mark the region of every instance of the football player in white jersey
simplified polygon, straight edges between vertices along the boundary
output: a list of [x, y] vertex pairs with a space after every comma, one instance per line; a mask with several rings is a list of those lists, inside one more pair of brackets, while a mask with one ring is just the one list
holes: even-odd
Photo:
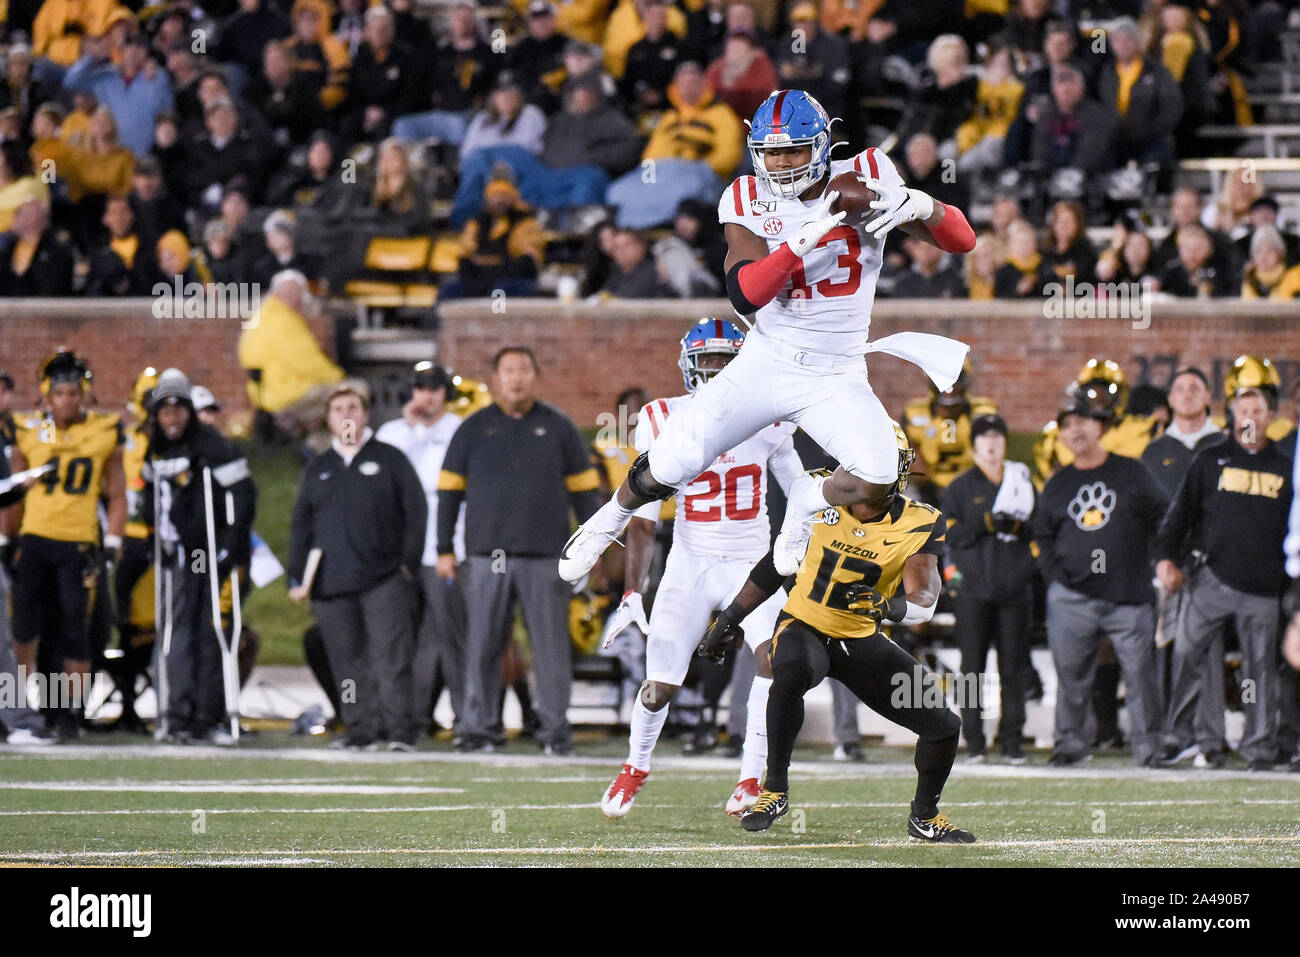
[[[887, 232], [896, 226], [949, 252], [969, 252], [976, 237], [961, 211], [906, 186], [887, 155], [873, 147], [845, 160], [830, 159], [830, 120], [818, 102], [804, 91], [778, 90], [761, 105], [751, 123], [748, 141], [756, 175], [739, 177], [723, 194], [718, 208], [729, 246], [726, 262], [728, 295], [738, 314], [757, 318], [739, 358], [701, 388], [686, 410], [670, 419], [650, 452], [639, 457], [613, 498], [575, 532], [560, 555], [559, 573], [566, 581], [580, 581], [641, 505], [673, 495], [720, 454], [774, 421], [794, 422], [841, 464], [830, 478], [801, 475], [792, 486], [786, 517], [773, 551], [777, 572], [793, 575], [801, 563], [816, 514], [830, 506], [863, 503], [881, 508], [898, 475], [893, 423], [868, 382], [865, 354], [880, 350], [919, 364], [942, 391], [952, 386], [960, 372], [968, 347], [948, 338], [907, 331], [869, 344], [870, 315]], [[879, 197], [870, 204], [877, 214], [863, 225], [844, 223], [845, 212], [831, 212], [839, 193], [828, 188], [833, 177], [851, 171]]]
[[[629, 528], [625, 578], [628, 589], [605, 629], [606, 644], [633, 623], [648, 633], [645, 681], [632, 708], [629, 757], [601, 800], [602, 813], [611, 818], [624, 817], [649, 774], [650, 757], [668, 714], [668, 706], [685, 678], [691, 658], [714, 613], [727, 605], [746, 581], [755, 563], [767, 553], [771, 535], [766, 503], [768, 466], [786, 492], [803, 467], [791, 441], [795, 428], [791, 423], [770, 423], [722, 454], [678, 490], [673, 542], [647, 625], [639, 591], [651, 564], [659, 502], [652, 500], [637, 510]], [[634, 444], [640, 453], [655, 447], [671, 418], [684, 414], [697, 401], [700, 388], [739, 354], [745, 335], [732, 322], [706, 317], [683, 336], [679, 364], [689, 394], [650, 402], [639, 411]], [[785, 595], [780, 592], [751, 612], [744, 625], [756, 658], [756, 674], [748, 696], [747, 726], [739, 781], [724, 810], [736, 816], [753, 804], [760, 792], [758, 778], [766, 762], [766, 707], [771, 678], [767, 657], [757, 645], [768, 643]], [[733, 701], [745, 689], [733, 688]]]

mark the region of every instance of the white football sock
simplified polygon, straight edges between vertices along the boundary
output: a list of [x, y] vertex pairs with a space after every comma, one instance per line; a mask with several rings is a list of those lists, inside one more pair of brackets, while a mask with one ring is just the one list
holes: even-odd
[[649, 771], [650, 767], [649, 761], [667, 717], [670, 705], [666, 705], [657, 712], [650, 711], [644, 704], [638, 694], [631, 710], [628, 759], [624, 762], [638, 770]]
[[747, 702], [747, 720], [739, 780], [743, 781], [751, 778], [762, 779], [765, 767], [768, 747], [767, 738], [766, 710], [772, 679], [755, 675], [753, 680]]
[[799, 483], [798, 492], [795, 496], [796, 500], [795, 504], [802, 513], [813, 514], [827, 508], [831, 507], [824, 494], [824, 487], [829, 478], [820, 478], [808, 483]]
[[620, 506], [616, 494], [592, 516], [592, 521], [598, 522], [598, 527], [609, 529], [616, 535], [621, 533], [635, 513], [635, 509], [627, 509]]

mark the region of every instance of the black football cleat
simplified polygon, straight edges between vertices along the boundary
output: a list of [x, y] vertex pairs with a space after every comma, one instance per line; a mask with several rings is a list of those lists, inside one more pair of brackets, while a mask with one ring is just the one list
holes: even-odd
[[976, 841], [974, 835], [967, 831], [953, 826], [942, 812], [931, 818], [923, 820], [914, 814], [909, 816], [907, 831], [909, 836], [918, 839], [938, 843], [970, 844]]
[[788, 792], [776, 792], [763, 789], [754, 805], [741, 816], [740, 825], [748, 831], [754, 832], [768, 829], [779, 818], [788, 812]]

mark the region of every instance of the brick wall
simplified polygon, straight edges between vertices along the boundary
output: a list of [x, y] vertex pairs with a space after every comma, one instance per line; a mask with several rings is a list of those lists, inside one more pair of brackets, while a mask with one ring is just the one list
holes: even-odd
[[[910, 302], [877, 302], [872, 324], [872, 339], [909, 329], [954, 337], [971, 345], [975, 372], [973, 392], [995, 398], [1013, 430], [1034, 431], [1056, 414], [1066, 385], [1090, 356], [1110, 357], [1122, 362], [1133, 384], [1148, 381], [1164, 386], [1177, 366], [1196, 363], [1210, 375], [1217, 395], [1223, 372], [1241, 352], [1266, 356], [1278, 361], [1286, 389], [1300, 377], [1300, 307], [1284, 303], [1178, 302], [1153, 304], [1149, 329], [1134, 329], [1131, 321], [1119, 319], [1045, 319], [1040, 303]], [[570, 414], [581, 427], [592, 427], [622, 389], [640, 384], [653, 395], [680, 394], [683, 385], [676, 367], [679, 340], [691, 320], [705, 315], [731, 315], [723, 300], [561, 306], [553, 301], [511, 301], [503, 314], [493, 314], [483, 301], [445, 306], [439, 354], [459, 372], [478, 378], [489, 374], [493, 351], [509, 342], [527, 343], [536, 351], [544, 373], [541, 394]], [[898, 415], [906, 399], [927, 394], [927, 379], [917, 367], [891, 356], [873, 355], [870, 360], [871, 382], [889, 411]]]
[[[160, 319], [153, 317], [151, 298], [94, 301], [0, 301], [0, 366], [16, 380], [16, 406], [29, 408], [37, 394], [36, 374], [40, 361], [58, 346], [68, 346], [89, 359], [95, 378], [95, 393], [101, 407], [116, 410], [126, 400], [137, 375], [146, 366], [181, 368], [193, 382], [208, 386], [229, 409], [236, 413], [248, 407], [244, 384], [246, 377], [237, 360], [237, 345], [240, 332], [239, 319]], [[310, 322], [314, 334], [328, 355], [335, 356], [334, 319], [327, 316]]]

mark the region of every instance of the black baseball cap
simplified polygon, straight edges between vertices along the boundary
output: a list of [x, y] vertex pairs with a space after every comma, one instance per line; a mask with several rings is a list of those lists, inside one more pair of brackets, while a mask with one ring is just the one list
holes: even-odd
[[433, 390], [444, 389], [447, 396], [450, 397], [454, 388], [451, 377], [446, 370], [439, 365], [431, 361], [421, 361], [414, 366], [410, 379], [410, 385], [412, 389], [420, 388]]
[[1090, 405], [1086, 403], [1078, 403], [1067, 406], [1060, 411], [1055, 420], [1058, 428], [1062, 427], [1066, 417], [1072, 415], [1095, 419], [1104, 425], [1110, 422], [1114, 416], [1110, 411], [1100, 407]]
[[997, 432], [1004, 437], [1008, 437], [1008, 428], [1003, 418], [997, 414], [985, 413], [974, 417], [971, 422], [970, 433], [972, 442], [980, 436], [989, 432]]

